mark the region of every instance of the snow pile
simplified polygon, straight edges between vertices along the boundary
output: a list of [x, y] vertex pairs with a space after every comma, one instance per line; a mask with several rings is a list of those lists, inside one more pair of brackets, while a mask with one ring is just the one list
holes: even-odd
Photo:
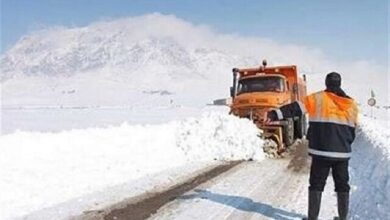
[[351, 205], [351, 211], [353, 219], [370, 219], [375, 220], [390, 219], [390, 214], [389, 210], [390, 204], [390, 134], [389, 127], [382, 125], [383, 121], [379, 122], [363, 116], [358, 130], [356, 139], [353, 145], [354, 154], [351, 160], [351, 182], [352, 186]]
[[177, 146], [181, 148], [186, 155], [186, 158], [193, 160], [211, 160], [215, 159], [220, 160], [229, 160], [252, 159], [259, 160], [263, 159], [262, 146], [264, 141], [259, 138], [258, 139], [259, 131], [255, 126], [248, 126], [249, 120], [243, 119], [237, 119], [236, 117], [229, 115], [221, 115], [213, 113], [205, 113], [203, 117], [199, 119], [193, 118], [180, 122], [177, 135]]
[[258, 129], [248, 120], [243, 120], [232, 116], [215, 113], [208, 113], [199, 118], [194, 118], [158, 125], [132, 125], [124, 124], [118, 127], [102, 128], [94, 128], [56, 133], [18, 132], [0, 137], [1, 152], [0, 157], [0, 172], [2, 176], [0, 183], [1, 192], [0, 203], [0, 219], [7, 219], [25, 215], [34, 211], [47, 207], [112, 186], [131, 181], [175, 167], [183, 166], [192, 162], [220, 160], [231, 160], [250, 159], [261, 160], [263, 156], [261, 145], [263, 141], [257, 137]]
[[373, 147], [378, 148], [383, 153], [383, 157], [389, 159], [390, 161], [390, 145], [389, 147], [390, 139], [390, 126], [389, 121], [383, 120], [378, 120], [372, 119], [368, 117], [362, 116], [360, 119], [360, 125], [359, 129], [360, 129], [362, 135], [370, 142]]

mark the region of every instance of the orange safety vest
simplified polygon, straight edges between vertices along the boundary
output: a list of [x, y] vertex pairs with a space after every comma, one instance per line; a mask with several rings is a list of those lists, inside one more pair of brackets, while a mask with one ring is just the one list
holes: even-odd
[[305, 107], [309, 116], [309, 121], [316, 122], [326, 122], [356, 127], [357, 123], [358, 108], [354, 100], [347, 98], [338, 96], [330, 92], [321, 91], [306, 97], [304, 101]]

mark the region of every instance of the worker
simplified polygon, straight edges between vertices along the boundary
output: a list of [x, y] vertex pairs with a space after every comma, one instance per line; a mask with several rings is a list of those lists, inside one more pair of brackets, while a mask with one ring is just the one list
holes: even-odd
[[347, 219], [349, 203], [349, 193], [350, 189], [349, 182], [348, 163], [351, 156], [351, 145], [355, 138], [355, 130], [357, 123], [357, 105], [354, 100], [347, 95], [341, 88], [341, 75], [335, 72], [328, 73], [325, 80], [326, 90], [317, 92], [304, 98], [303, 103], [297, 101], [268, 112], [267, 117], [267, 122], [298, 116], [308, 113], [309, 119], [309, 127], [307, 137], [309, 144], [308, 153], [312, 158], [309, 181], [308, 212], [308, 217], [303, 219], [315, 220], [318, 219], [320, 208], [322, 193], [331, 168], [337, 194], [338, 215], [337, 219], [343, 220]]

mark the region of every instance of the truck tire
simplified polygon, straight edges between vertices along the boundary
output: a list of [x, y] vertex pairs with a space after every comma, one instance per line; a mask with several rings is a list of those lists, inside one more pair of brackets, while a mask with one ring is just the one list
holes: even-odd
[[283, 139], [286, 146], [287, 147], [293, 144], [295, 139], [294, 136], [294, 120], [292, 118], [288, 118], [290, 119], [287, 119], [287, 124], [288, 125], [284, 126], [284, 132], [283, 130], [284, 135]]

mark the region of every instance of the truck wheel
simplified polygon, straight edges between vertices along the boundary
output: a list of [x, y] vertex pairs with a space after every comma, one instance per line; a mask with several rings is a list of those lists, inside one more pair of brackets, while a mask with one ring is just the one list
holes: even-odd
[[295, 139], [294, 138], [294, 120], [291, 118], [290, 118], [286, 121], [288, 122], [286, 126], [284, 126], [284, 135], [283, 139], [286, 146], [287, 147], [293, 144]]

